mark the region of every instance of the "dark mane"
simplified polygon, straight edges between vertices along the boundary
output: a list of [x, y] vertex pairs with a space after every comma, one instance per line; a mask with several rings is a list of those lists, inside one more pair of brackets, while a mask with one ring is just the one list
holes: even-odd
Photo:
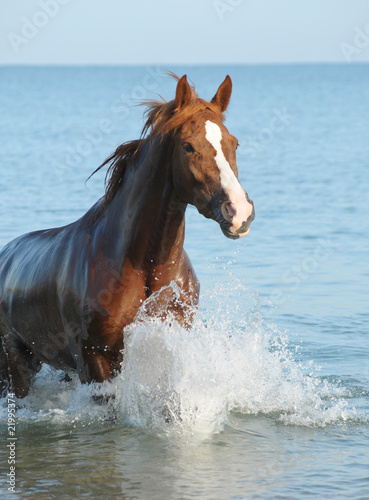
[[[146, 140], [154, 135], [163, 136], [167, 134], [175, 134], [179, 129], [188, 119], [199, 111], [210, 110], [217, 114], [223, 122], [224, 115], [216, 104], [200, 99], [197, 94], [194, 87], [191, 88], [191, 101], [184, 107], [179, 110], [174, 99], [168, 102], [164, 100], [145, 100], [140, 103], [147, 106], [144, 115], [146, 119], [141, 135], [140, 139], [127, 142], [122, 144], [93, 172], [89, 178], [105, 166], [109, 164], [105, 179], [105, 197], [102, 209], [103, 211], [113, 198], [123, 179], [125, 170], [132, 160], [137, 154]], [[174, 73], [169, 74], [178, 81], [180, 79]]]
[[90, 176], [89, 178], [104, 167], [109, 164], [105, 178], [105, 197], [102, 210], [110, 203], [122, 181], [126, 169], [131, 160], [137, 153], [142, 145], [143, 139], [139, 139], [124, 143], [117, 148]]

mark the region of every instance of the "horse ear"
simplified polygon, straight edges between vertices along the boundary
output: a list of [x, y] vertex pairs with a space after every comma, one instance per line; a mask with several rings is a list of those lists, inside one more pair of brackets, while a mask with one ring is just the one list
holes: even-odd
[[224, 112], [227, 108], [230, 100], [232, 89], [232, 81], [228, 74], [225, 79], [219, 87], [215, 95], [211, 101], [211, 103], [217, 104], [220, 108], [221, 112]]
[[185, 75], [179, 79], [176, 90], [176, 94], [175, 101], [177, 108], [178, 109], [180, 109], [186, 105], [190, 102], [192, 93], [191, 88], [187, 81], [187, 76]]

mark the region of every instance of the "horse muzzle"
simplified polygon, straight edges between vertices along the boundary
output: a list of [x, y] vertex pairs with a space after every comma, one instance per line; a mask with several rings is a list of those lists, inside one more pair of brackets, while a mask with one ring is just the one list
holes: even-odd
[[245, 199], [236, 204], [229, 201], [226, 201], [221, 204], [220, 211], [222, 216], [219, 222], [223, 232], [228, 238], [235, 239], [248, 235], [250, 230], [250, 226], [255, 217], [254, 204], [245, 191]]
[[255, 217], [254, 203], [248, 196], [246, 192], [242, 190], [242, 195], [239, 196], [237, 200], [231, 201], [231, 197], [223, 191], [217, 191], [210, 199], [203, 195], [198, 195], [196, 199], [193, 203], [201, 214], [207, 218], [215, 220], [220, 225], [221, 229], [225, 236], [231, 239], [236, 239], [245, 236], [249, 233], [251, 224]]

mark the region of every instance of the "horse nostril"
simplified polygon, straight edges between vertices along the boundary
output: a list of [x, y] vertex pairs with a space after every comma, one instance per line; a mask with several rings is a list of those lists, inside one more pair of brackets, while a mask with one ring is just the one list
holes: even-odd
[[235, 205], [233, 203], [229, 203], [225, 205], [227, 206], [225, 207], [230, 217], [233, 218], [237, 213], [237, 211]]
[[224, 202], [221, 207], [222, 213], [225, 219], [229, 221], [231, 221], [235, 215], [238, 213], [234, 204], [230, 202]]

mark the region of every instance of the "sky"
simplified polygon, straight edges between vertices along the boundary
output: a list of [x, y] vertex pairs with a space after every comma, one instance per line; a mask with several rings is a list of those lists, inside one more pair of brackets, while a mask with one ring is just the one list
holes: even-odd
[[18, 0], [11, 2], [0, 2], [0, 64], [70, 64], [75, 65], [108, 64], [230, 64], [297, 63], [329, 62], [340, 63], [369, 62], [369, 0], [128, 0]]

